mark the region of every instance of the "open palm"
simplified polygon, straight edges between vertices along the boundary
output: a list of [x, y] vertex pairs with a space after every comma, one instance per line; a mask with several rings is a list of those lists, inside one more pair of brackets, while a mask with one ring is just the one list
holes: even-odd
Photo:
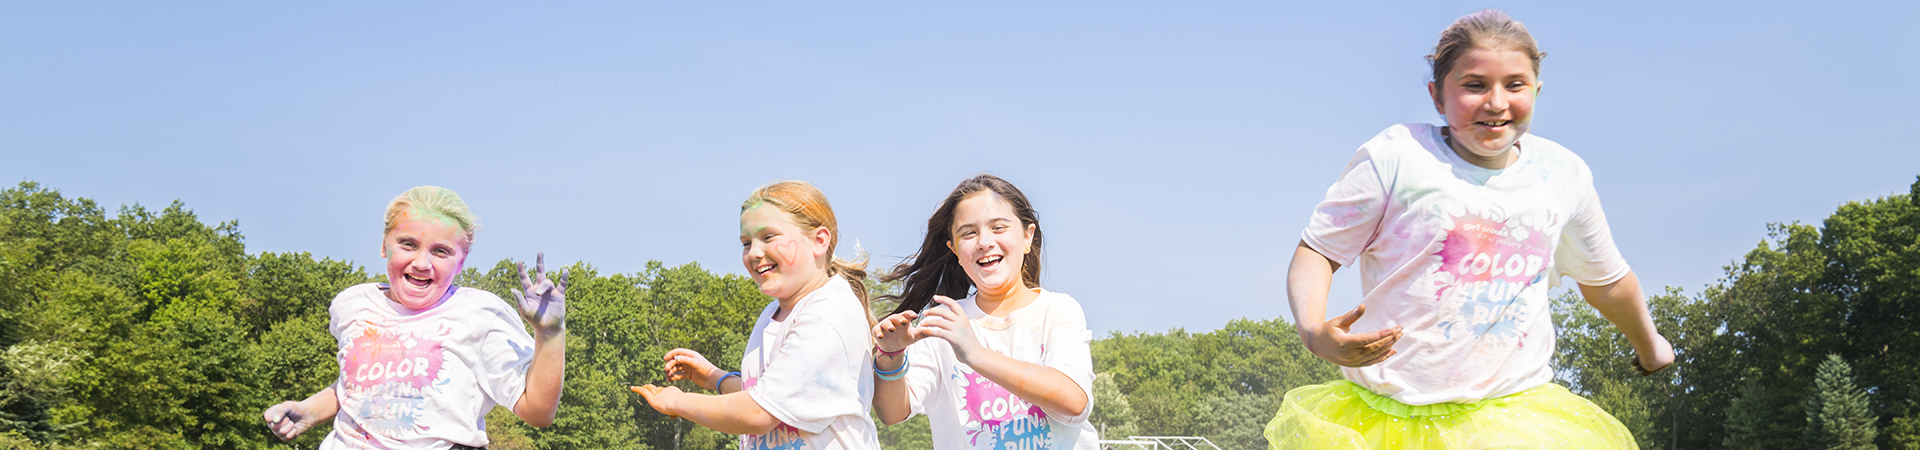
[[535, 327], [536, 331], [547, 334], [557, 333], [565, 329], [565, 291], [569, 283], [569, 271], [564, 269], [557, 284], [547, 277], [544, 268], [544, 253], [539, 253], [536, 258], [536, 266], [533, 274], [530, 278], [524, 263], [516, 263], [519, 273], [520, 289], [510, 289], [515, 299], [521, 316]]

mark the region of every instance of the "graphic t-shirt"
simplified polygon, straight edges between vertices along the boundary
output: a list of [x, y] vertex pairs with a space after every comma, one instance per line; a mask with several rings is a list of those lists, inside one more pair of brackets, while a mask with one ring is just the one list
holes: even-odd
[[333, 430], [321, 444], [322, 449], [392, 448], [397, 449], [445, 449], [454, 444], [482, 447], [489, 443], [484, 427], [484, 416], [497, 405], [514, 406], [524, 391], [527, 371], [533, 359], [534, 342], [515, 309], [488, 291], [455, 287], [435, 305], [415, 312], [386, 298], [384, 286], [370, 283], [350, 287], [332, 300], [330, 331], [337, 340], [340, 374], [332, 387], [340, 404]]
[[873, 394], [871, 350], [873, 346], [865, 308], [845, 280], [835, 275], [825, 285], [802, 297], [783, 321], [771, 320], [780, 305], [777, 299], [762, 310], [749, 338], [740, 369], [744, 389], [755, 402], [782, 423], [766, 435], [741, 435], [741, 448], [748, 450], [779, 449], [878, 449], [877, 432], [869, 414]]
[[1000, 318], [986, 315], [971, 297], [959, 301], [971, 319], [974, 336], [989, 350], [1017, 360], [1059, 370], [1078, 385], [1089, 401], [1088, 406], [1076, 416], [1045, 409], [1027, 402], [958, 361], [950, 343], [938, 338], [923, 339], [908, 348], [909, 369], [906, 378], [912, 414], [928, 414], [935, 450], [980, 449], [1099, 449], [1098, 434], [1089, 418], [1093, 410], [1092, 398], [1093, 368], [1090, 349], [1091, 334], [1079, 303], [1066, 294], [1043, 291], [1032, 303]]
[[1358, 333], [1403, 325], [1404, 336], [1395, 346], [1399, 354], [1371, 367], [1341, 369], [1346, 379], [1406, 404], [1463, 403], [1513, 394], [1551, 381], [1549, 365], [1555, 340], [1547, 292], [1564, 274], [1585, 285], [1605, 285], [1623, 278], [1630, 270], [1612, 240], [1587, 164], [1558, 143], [1529, 134], [1517, 141], [1518, 161], [1502, 170], [1487, 170], [1460, 159], [1447, 145], [1439, 127], [1421, 123], [1391, 126], [1361, 147], [1316, 209], [1302, 236], [1306, 244], [1335, 262], [1359, 270], [1366, 313], [1351, 328]]

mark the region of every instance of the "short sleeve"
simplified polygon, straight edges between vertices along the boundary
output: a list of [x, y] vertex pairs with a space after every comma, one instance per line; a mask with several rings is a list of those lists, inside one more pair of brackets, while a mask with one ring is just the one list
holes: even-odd
[[478, 319], [487, 324], [479, 340], [478, 364], [475, 368], [475, 376], [483, 395], [496, 404], [511, 409], [525, 392], [527, 373], [533, 360], [535, 342], [518, 315], [496, 297], [489, 296], [487, 300], [499, 302], [502, 306], [482, 308], [484, 317]]
[[1086, 421], [1091, 415], [1094, 408], [1092, 391], [1094, 372], [1090, 348], [1091, 332], [1087, 326], [1084, 312], [1079, 304], [1070, 297], [1063, 294], [1056, 294], [1056, 298], [1047, 315], [1046, 334], [1042, 352], [1041, 365], [1061, 371], [1077, 384], [1086, 396], [1087, 404], [1080, 414], [1071, 416], [1058, 411], [1046, 411], [1050, 417], [1057, 417], [1060, 422], [1070, 425], [1077, 425]]
[[952, 358], [951, 346], [946, 341], [935, 338], [926, 338], [909, 346], [907, 351], [908, 367], [903, 380], [906, 384], [910, 408], [909, 418], [915, 415], [926, 414], [926, 408], [932, 396], [939, 392], [939, 383], [946, 379], [942, 362]]
[[[771, 415], [783, 423], [809, 433], [822, 433], [837, 417], [848, 415], [861, 416], [866, 414], [860, 390], [860, 377], [871, 377], [865, 373], [857, 373], [863, 365], [853, 359], [866, 355], [865, 349], [849, 349], [849, 339], [864, 339], [866, 334], [849, 335], [849, 326], [864, 332], [864, 318], [854, 313], [826, 309], [793, 316], [782, 342], [756, 384], [747, 390], [750, 397]], [[863, 326], [853, 327], [854, 320]]]
[[1384, 216], [1387, 205], [1387, 192], [1373, 152], [1363, 146], [1348, 164], [1340, 179], [1328, 189], [1325, 198], [1315, 208], [1307, 227], [1302, 233], [1302, 239], [1308, 246], [1333, 261], [1345, 266], [1351, 266], [1374, 237]]
[[1607, 285], [1624, 278], [1629, 272], [1629, 266], [1621, 255], [1613, 239], [1596, 191], [1593, 186], [1591, 171], [1582, 163], [1578, 172], [1580, 176], [1571, 195], [1575, 204], [1554, 255], [1554, 262], [1556, 270], [1584, 285], [1593, 286]]

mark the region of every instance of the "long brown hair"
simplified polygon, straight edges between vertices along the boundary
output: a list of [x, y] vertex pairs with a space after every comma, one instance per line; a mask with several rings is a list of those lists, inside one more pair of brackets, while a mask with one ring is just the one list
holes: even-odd
[[757, 188], [741, 206], [741, 212], [763, 205], [770, 205], [790, 215], [794, 223], [806, 232], [821, 227], [828, 228], [831, 238], [827, 246], [829, 261], [827, 269], [829, 275], [841, 277], [849, 283], [856, 296], [861, 302], [870, 326], [878, 324], [872, 314], [865, 282], [866, 259], [863, 254], [858, 260], [849, 261], [838, 258], [834, 253], [841, 236], [837, 227], [837, 219], [824, 193], [808, 182], [796, 180], [786, 180], [771, 183]]
[[990, 174], [981, 174], [963, 181], [954, 189], [929, 219], [923, 243], [917, 252], [881, 278], [882, 283], [905, 279], [901, 294], [881, 296], [882, 299], [896, 299], [901, 302], [889, 315], [907, 311], [922, 311], [931, 303], [933, 296], [940, 295], [958, 299], [968, 296], [973, 284], [948, 244], [951, 240], [955, 211], [960, 202], [977, 193], [989, 192], [1010, 203], [1023, 230], [1030, 225], [1034, 227], [1030, 251], [1023, 257], [1021, 279], [1030, 287], [1039, 287], [1043, 236], [1036, 212], [1025, 195], [1010, 182]]

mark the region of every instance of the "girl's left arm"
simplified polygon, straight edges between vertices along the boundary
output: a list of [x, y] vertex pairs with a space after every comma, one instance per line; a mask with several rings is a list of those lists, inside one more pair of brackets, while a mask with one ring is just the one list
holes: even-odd
[[921, 327], [922, 333], [946, 340], [952, 345], [957, 358], [982, 376], [994, 382], [1020, 398], [1044, 409], [1079, 417], [1084, 412], [1090, 401], [1085, 389], [1065, 373], [1053, 367], [1017, 360], [985, 348], [973, 334], [970, 319], [956, 301], [943, 296], [935, 296], [933, 300], [942, 305], [928, 310], [926, 317], [940, 319], [935, 321], [923, 321]]
[[1596, 309], [1628, 339], [1637, 354], [1632, 364], [1644, 376], [1664, 369], [1674, 361], [1675, 357], [1669, 342], [1659, 334], [1650, 314], [1647, 303], [1636, 274], [1630, 271], [1624, 277], [1610, 284], [1599, 286], [1579, 285], [1580, 290], [1587, 303]]
[[570, 274], [563, 269], [558, 285], [547, 278], [544, 271], [544, 254], [537, 257], [535, 273], [530, 279], [523, 263], [518, 263], [521, 288], [512, 290], [522, 317], [533, 325], [535, 341], [533, 360], [528, 370], [525, 390], [512, 409], [516, 416], [534, 427], [550, 426], [556, 418], [564, 379], [566, 335], [565, 318], [565, 290], [569, 283]]
[[982, 376], [1000, 385], [1016, 396], [1046, 410], [1062, 412], [1074, 416], [1080, 416], [1090, 402], [1082, 387], [1060, 370], [1050, 367], [1018, 360], [984, 349], [959, 358]]

